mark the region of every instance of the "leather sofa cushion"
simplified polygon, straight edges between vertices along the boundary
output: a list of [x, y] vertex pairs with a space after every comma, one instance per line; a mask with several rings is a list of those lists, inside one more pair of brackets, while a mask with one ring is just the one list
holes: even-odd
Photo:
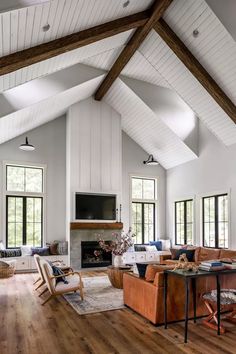
[[220, 259], [236, 259], [236, 251], [234, 250], [221, 249], [220, 252]]
[[220, 257], [220, 249], [216, 249], [200, 247], [195, 250], [195, 262], [199, 262], [207, 260], [219, 259]]
[[158, 273], [162, 272], [166, 269], [173, 269], [174, 267], [174, 265], [161, 265], [149, 264], [146, 269], [145, 277], [146, 281], [151, 282], [153, 282], [155, 278], [157, 272]]

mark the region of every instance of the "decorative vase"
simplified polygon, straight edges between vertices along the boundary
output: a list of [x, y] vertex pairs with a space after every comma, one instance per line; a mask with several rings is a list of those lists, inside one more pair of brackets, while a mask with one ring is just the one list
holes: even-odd
[[121, 266], [122, 266], [123, 262], [122, 260], [122, 256], [120, 255], [114, 255], [113, 262], [114, 267], [118, 267], [117, 268]]

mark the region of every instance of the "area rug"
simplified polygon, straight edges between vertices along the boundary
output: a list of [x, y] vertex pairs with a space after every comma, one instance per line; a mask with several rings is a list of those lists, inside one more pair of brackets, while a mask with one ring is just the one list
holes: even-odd
[[94, 313], [115, 310], [124, 308], [123, 294], [123, 290], [112, 287], [110, 282], [108, 276], [98, 276], [92, 277], [83, 278], [84, 288], [84, 300], [82, 301], [79, 294], [75, 293], [68, 294], [64, 295], [65, 300], [70, 304], [77, 313], [81, 315]]

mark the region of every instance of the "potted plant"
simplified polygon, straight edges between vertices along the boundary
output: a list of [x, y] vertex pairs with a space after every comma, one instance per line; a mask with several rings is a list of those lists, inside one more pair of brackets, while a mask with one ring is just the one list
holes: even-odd
[[122, 232], [121, 234], [117, 233], [112, 233], [113, 240], [111, 242], [107, 243], [102, 239], [99, 240], [99, 244], [102, 249], [107, 252], [112, 252], [113, 256], [113, 264], [116, 268], [122, 265], [122, 256], [134, 243], [132, 238], [136, 235], [132, 233], [131, 228], [130, 228], [127, 233]]

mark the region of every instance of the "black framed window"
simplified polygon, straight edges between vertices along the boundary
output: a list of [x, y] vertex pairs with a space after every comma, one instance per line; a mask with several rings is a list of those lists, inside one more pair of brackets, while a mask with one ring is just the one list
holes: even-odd
[[16, 248], [24, 245], [28, 245], [38, 247], [42, 246], [43, 242], [43, 204], [44, 206], [43, 197], [44, 199], [43, 188], [44, 170], [42, 167], [26, 166], [7, 164], [6, 167], [6, 248]]
[[180, 245], [188, 244], [191, 245], [193, 244], [193, 201], [194, 200], [190, 199], [189, 200], [177, 201], [175, 203], [175, 244]]
[[155, 240], [156, 212], [156, 180], [150, 178], [132, 177], [132, 230], [136, 236], [135, 243], [141, 244], [146, 243]]
[[16, 248], [22, 245], [30, 245], [36, 247], [41, 247], [42, 245], [43, 214], [43, 204], [42, 197], [32, 197], [10, 196], [6, 196], [6, 232], [7, 248]]
[[225, 194], [210, 196], [202, 198], [203, 226], [203, 246], [207, 247], [216, 248], [228, 248], [228, 196], [229, 195]]

